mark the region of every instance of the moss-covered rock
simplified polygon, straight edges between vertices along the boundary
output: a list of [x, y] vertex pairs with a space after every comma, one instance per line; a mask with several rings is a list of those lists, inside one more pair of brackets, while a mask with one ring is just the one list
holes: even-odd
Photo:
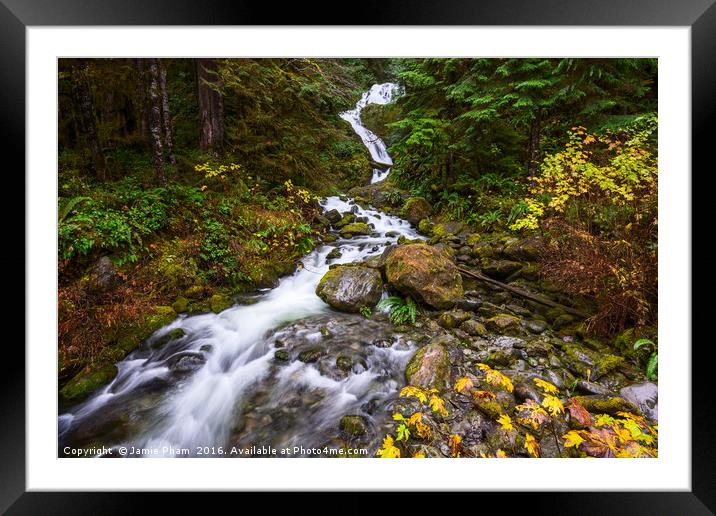
[[344, 355], [339, 355], [336, 359], [336, 366], [340, 369], [344, 371], [350, 371], [353, 366], [353, 361], [351, 357]]
[[325, 349], [318, 347], [314, 347], [300, 352], [298, 356], [298, 360], [305, 363], [309, 363], [318, 361], [325, 353]]
[[474, 246], [476, 244], [480, 241], [482, 237], [480, 234], [476, 233], [471, 233], [466, 236], [465, 241], [466, 245], [470, 246]]
[[483, 273], [491, 277], [499, 280], [503, 280], [520, 270], [522, 267], [522, 263], [506, 260], [493, 260], [481, 267]]
[[430, 216], [432, 211], [432, 206], [422, 197], [414, 197], [408, 199], [401, 210], [401, 216], [410, 222], [414, 225], [418, 225], [421, 220]]
[[511, 260], [518, 261], [535, 261], [539, 259], [539, 241], [534, 237], [530, 237], [523, 239], [518, 239], [508, 240], [505, 244], [503, 250], [503, 254]]
[[118, 371], [115, 364], [99, 364], [97, 365], [89, 365], [67, 383], [59, 392], [61, 397], [67, 401], [77, 402], [86, 398], [94, 391], [111, 381], [117, 375]]
[[189, 300], [185, 297], [181, 296], [176, 299], [172, 305], [172, 309], [178, 314], [180, 313], [184, 313], [188, 310]]
[[280, 350], [276, 350], [274, 354], [274, 358], [278, 361], [284, 362], [289, 360], [289, 354], [287, 350], [283, 349], [278, 349]]
[[399, 246], [386, 249], [385, 268], [386, 279], [392, 287], [406, 295], [410, 295], [415, 299], [437, 309], [445, 309], [452, 308], [463, 296], [462, 279], [453, 261], [443, 252], [428, 245], [420, 243], [416, 244]]
[[347, 225], [355, 223], [356, 219], [356, 215], [354, 213], [350, 212], [345, 212], [347, 213], [344, 213], [340, 220], [335, 224], [335, 227], [340, 229]]
[[170, 331], [154, 340], [152, 344], [152, 348], [158, 348], [162, 347], [171, 341], [179, 339], [185, 336], [184, 330], [180, 328], [175, 328]]
[[359, 235], [369, 235], [371, 232], [371, 228], [366, 223], [362, 222], [358, 222], [350, 224], [341, 227], [340, 232], [341, 236], [348, 237]]
[[636, 414], [641, 414], [641, 412], [635, 404], [619, 396], [595, 395], [589, 395], [585, 396], [576, 396], [572, 398], [588, 411], [595, 414], [608, 414], [616, 417], [618, 412], [628, 412]]
[[441, 343], [435, 340], [418, 350], [409, 361], [405, 371], [406, 380], [408, 384], [425, 388], [430, 388], [443, 389], [447, 387], [449, 379], [449, 359], [447, 351]]
[[316, 293], [322, 300], [338, 310], [357, 314], [363, 306], [372, 307], [378, 303], [383, 291], [383, 284], [379, 270], [371, 268], [353, 265], [340, 265], [332, 268], [323, 276], [316, 288]]
[[504, 333], [516, 330], [520, 328], [520, 318], [507, 314], [502, 313], [488, 319], [485, 322], [487, 328], [498, 333]]
[[341, 418], [339, 425], [342, 432], [352, 437], [365, 435], [368, 431], [368, 425], [366, 420], [363, 416], [357, 415], [346, 415]]
[[438, 324], [443, 327], [448, 329], [452, 329], [458, 327], [462, 323], [470, 319], [470, 314], [464, 311], [460, 310], [452, 310], [447, 312], [443, 312], [438, 319]]
[[224, 294], [218, 293], [211, 296], [210, 300], [210, 310], [215, 313], [219, 313], [232, 306], [232, 301], [230, 297]]
[[433, 225], [432, 221], [430, 219], [426, 218], [419, 221], [418, 228], [421, 233], [425, 235], [430, 235], [432, 231]]
[[460, 329], [466, 333], [471, 336], [486, 336], [488, 332], [486, 328], [483, 324], [478, 321], [474, 319], [468, 319], [460, 324]]

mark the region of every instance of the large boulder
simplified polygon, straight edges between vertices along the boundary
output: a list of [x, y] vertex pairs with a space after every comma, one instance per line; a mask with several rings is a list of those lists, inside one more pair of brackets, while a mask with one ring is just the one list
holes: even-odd
[[358, 313], [363, 306], [373, 307], [380, 300], [383, 290], [383, 283], [379, 271], [368, 267], [351, 265], [341, 265], [329, 270], [320, 281], [316, 289], [316, 294], [324, 301], [336, 309], [345, 312]]
[[418, 225], [421, 220], [430, 216], [432, 212], [432, 207], [423, 197], [414, 197], [409, 199], [408, 199], [402, 209], [401, 213], [402, 217], [410, 222], [414, 225]]
[[448, 352], [438, 338], [418, 350], [410, 360], [406, 368], [405, 374], [407, 383], [418, 387], [442, 389], [446, 388], [449, 380], [449, 361]]
[[461, 276], [457, 268], [446, 253], [426, 244], [412, 244], [388, 248], [385, 252], [385, 274], [387, 280], [393, 288], [430, 306], [439, 309], [450, 309], [463, 297], [463, 289]]

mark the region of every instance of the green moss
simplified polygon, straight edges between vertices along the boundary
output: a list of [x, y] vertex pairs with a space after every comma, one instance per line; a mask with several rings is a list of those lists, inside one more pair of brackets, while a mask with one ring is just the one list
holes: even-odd
[[212, 312], [216, 313], [220, 313], [228, 308], [232, 305], [232, 301], [230, 297], [224, 294], [215, 294], [209, 300], [210, 304], [210, 308]]
[[432, 228], [433, 228], [433, 224], [430, 219], [426, 218], [424, 218], [419, 222], [418, 227], [419, 231], [423, 234], [427, 235], [431, 234]]
[[362, 416], [356, 415], [345, 415], [340, 420], [340, 427], [342, 431], [351, 436], [358, 436], [366, 434], [368, 430], [365, 420]]
[[342, 227], [339, 233], [343, 236], [362, 235], [367, 235], [371, 233], [370, 227], [365, 223], [353, 223]]
[[481, 239], [481, 235], [477, 233], [472, 233], [468, 235], [467, 236], [465, 241], [468, 246], [473, 246], [478, 243]]
[[573, 399], [591, 413], [598, 414], [602, 413], [604, 414], [617, 415], [618, 412], [630, 412], [636, 414], [641, 413], [635, 405], [626, 399], [616, 396], [611, 397], [598, 395], [592, 395], [590, 396], [575, 396]]
[[490, 418], [494, 420], [498, 419], [502, 415], [504, 414], [504, 410], [502, 406], [498, 401], [489, 399], [476, 398], [474, 401], [476, 408], [482, 412]]
[[113, 364], [100, 364], [88, 366], [65, 385], [60, 391], [60, 395], [64, 400], [76, 402], [86, 398], [94, 391], [112, 380], [118, 373], [117, 367]]
[[189, 301], [186, 297], [181, 296], [176, 299], [172, 305], [173, 310], [177, 313], [182, 313], [186, 312], [188, 307]]

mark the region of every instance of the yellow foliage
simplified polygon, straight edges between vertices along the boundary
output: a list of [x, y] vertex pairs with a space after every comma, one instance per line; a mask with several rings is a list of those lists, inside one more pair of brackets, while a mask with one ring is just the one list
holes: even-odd
[[535, 384], [543, 390], [547, 394], [557, 394], [558, 390], [557, 387], [550, 383], [539, 378], [534, 378], [533, 380]]
[[514, 430], [514, 427], [511, 419], [508, 415], [504, 414], [497, 419], [497, 421], [506, 432], [510, 432]]
[[534, 436], [528, 432], [527, 432], [525, 436], [525, 447], [529, 454], [535, 457], [539, 457], [540, 451], [540, 447], [538, 442]]
[[377, 456], [383, 458], [400, 458], [400, 449], [394, 445], [394, 441], [392, 436], [388, 434], [385, 438], [382, 446], [376, 453]]
[[444, 416], [448, 416], [448, 412], [444, 406], [444, 400], [438, 396], [433, 393], [430, 398], [430, 402], [429, 403], [433, 411], [439, 413]]
[[512, 383], [510, 379], [506, 376], [498, 371], [492, 369], [489, 365], [482, 363], [478, 363], [477, 366], [479, 368], [485, 373], [485, 380], [488, 384], [505, 389], [509, 392], [512, 392], [514, 388]]
[[413, 386], [405, 386], [400, 392], [399, 397], [414, 397], [418, 399], [421, 403], [425, 403], [427, 400], [427, 392], [423, 389], [419, 387]]
[[549, 411], [550, 415], [555, 416], [564, 413], [564, 407], [561, 401], [557, 397], [549, 395], [545, 395], [542, 402], [542, 406]]
[[466, 389], [470, 390], [473, 386], [473, 384], [472, 380], [468, 377], [460, 377], [455, 384], [454, 389], [459, 393]]
[[585, 440], [581, 436], [579, 431], [572, 430], [568, 432], [562, 436], [565, 440], [564, 447], [578, 447]]
[[517, 422], [531, 427], [535, 430], [539, 429], [541, 425], [549, 420], [549, 416], [545, 410], [541, 407], [532, 399], [527, 399], [524, 404], [516, 405], [515, 410], [520, 413], [524, 413], [524, 415], [517, 418]]
[[461, 446], [462, 438], [459, 434], [451, 435], [448, 441], [448, 444], [450, 448], [452, 457], [460, 457], [461, 453]]

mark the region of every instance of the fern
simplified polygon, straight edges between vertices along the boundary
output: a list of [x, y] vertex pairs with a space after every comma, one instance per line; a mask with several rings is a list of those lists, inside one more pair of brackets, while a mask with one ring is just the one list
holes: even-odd
[[398, 325], [409, 323], [414, 324], [416, 320], [417, 312], [417, 306], [410, 296], [406, 296], [404, 299], [397, 296], [391, 296], [381, 301], [376, 307], [380, 310], [390, 309], [389, 319], [393, 324]]
[[91, 197], [82, 196], [78, 196], [69, 199], [64, 206], [58, 213], [58, 222], [62, 222], [72, 210], [82, 202], [91, 200]]

